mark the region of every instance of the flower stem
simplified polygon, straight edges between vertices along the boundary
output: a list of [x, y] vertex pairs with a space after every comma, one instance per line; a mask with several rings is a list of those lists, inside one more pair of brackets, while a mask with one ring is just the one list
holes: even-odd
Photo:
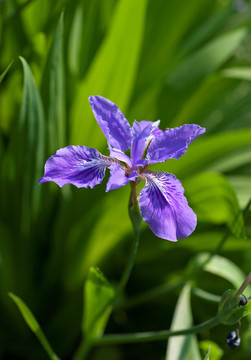
[[245, 280], [241, 286], [236, 293], [236, 297], [237, 296], [243, 295], [242, 294], [251, 281], [251, 272], [250, 272]]
[[86, 341], [82, 341], [73, 358], [73, 360], [83, 360], [89, 352], [92, 346], [92, 343], [90, 341], [84, 340]]
[[129, 308], [138, 306], [142, 304], [143, 303], [150, 301], [155, 298], [158, 297], [183, 286], [186, 282], [185, 280], [181, 280], [180, 282], [173, 284], [166, 284], [155, 287], [151, 289], [133, 297], [128, 299], [126, 299], [120, 304], [118, 304], [122, 307]]
[[128, 281], [133, 267], [134, 261], [136, 256], [139, 243], [140, 233], [140, 227], [142, 219], [139, 208], [139, 205], [137, 197], [137, 187], [136, 189], [137, 183], [135, 182], [131, 182], [131, 193], [130, 197], [128, 211], [129, 209], [129, 215], [133, 226], [134, 232], [134, 239], [129, 256], [128, 261], [124, 270], [122, 277], [118, 286], [117, 291], [118, 296], [122, 293]]
[[[129, 213], [132, 223], [134, 231], [134, 239], [128, 259], [127, 263], [122, 276], [119, 284], [116, 290], [115, 297], [111, 301], [107, 303], [97, 316], [94, 323], [99, 319], [109, 306], [115, 306], [116, 302], [121, 295], [129, 279], [137, 252], [139, 241], [141, 220], [142, 220], [138, 204], [136, 182], [131, 182], [131, 194], [129, 202]], [[91, 341], [87, 339], [83, 339], [76, 353], [73, 358], [73, 360], [83, 360], [88, 353], [92, 347], [99, 343], [103, 338], [99, 338]]]
[[124, 343], [146, 342], [155, 341], [167, 340], [169, 337], [174, 336], [186, 335], [200, 333], [204, 331], [208, 330], [220, 324], [220, 322], [217, 315], [209, 320], [200, 324], [186, 329], [173, 331], [169, 330], [160, 331], [152, 332], [147, 332], [128, 334], [120, 334], [122, 335], [117, 334], [105, 335], [101, 338], [95, 341], [95, 345], [104, 345]]

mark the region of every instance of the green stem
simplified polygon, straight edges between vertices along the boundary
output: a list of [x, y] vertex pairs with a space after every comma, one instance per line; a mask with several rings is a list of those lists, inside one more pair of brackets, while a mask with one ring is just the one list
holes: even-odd
[[[204, 267], [212, 258], [216, 254], [220, 251], [223, 246], [229, 235], [227, 232], [223, 237], [219, 244], [215, 250], [215, 251], [208, 255], [208, 258], [201, 264], [187, 273], [183, 279], [177, 283], [168, 285], [166, 284], [158, 286], [135, 296], [131, 299], [122, 300], [122, 302], [117, 304], [117, 307], [126, 307], [128, 308], [140, 305], [141, 303], [152, 300], [155, 298], [165, 294], [177, 288], [181, 287], [188, 281], [193, 278], [194, 275], [204, 268]], [[214, 298], [213, 302], [218, 302], [218, 298]]]
[[134, 263], [138, 248], [140, 235], [140, 230], [141, 220], [142, 220], [139, 208], [139, 205], [137, 197], [137, 193], [136, 182], [131, 182], [131, 194], [129, 204], [129, 215], [133, 226], [134, 232], [134, 239], [129, 256], [127, 263], [122, 276], [119, 284], [117, 288], [117, 298], [122, 293], [129, 279]]
[[250, 272], [245, 280], [241, 286], [236, 293], [236, 297], [241, 296], [239, 295], [243, 295], [242, 294], [251, 281], [251, 272]]
[[125, 299], [119, 306], [128, 308], [137, 306], [143, 303], [150, 301], [155, 298], [181, 287], [186, 283], [186, 280], [181, 280], [181, 281], [175, 284], [166, 284], [155, 287], [138, 295], [137, 295], [130, 299]]
[[220, 324], [220, 322], [217, 316], [216, 316], [211, 319], [198, 325], [191, 327], [187, 329], [171, 331], [171, 330], [158, 331], [154, 332], [146, 332], [130, 334], [123, 334], [119, 335], [117, 334], [105, 335], [101, 338], [95, 341], [95, 345], [106, 345], [124, 343], [146, 342], [155, 341], [167, 340], [169, 337], [174, 336], [186, 335], [200, 333], [204, 331], [208, 330]]
[[[116, 302], [120, 297], [129, 279], [137, 252], [139, 241], [141, 220], [142, 220], [138, 204], [136, 182], [131, 182], [131, 194], [129, 204], [129, 213], [132, 223], [134, 231], [134, 239], [128, 259], [127, 263], [122, 276], [119, 284], [116, 290], [115, 297], [110, 301], [106, 304], [104, 306], [97, 315], [94, 320], [92, 326], [94, 326], [100, 317], [106, 311], [109, 306], [114, 306]], [[93, 340], [91, 341], [85, 338], [81, 342], [77, 351], [72, 360], [83, 360], [90, 350], [100, 339]]]
[[73, 358], [73, 360], [83, 360], [90, 350], [92, 346], [92, 342], [85, 339], [85, 341], [82, 341]]

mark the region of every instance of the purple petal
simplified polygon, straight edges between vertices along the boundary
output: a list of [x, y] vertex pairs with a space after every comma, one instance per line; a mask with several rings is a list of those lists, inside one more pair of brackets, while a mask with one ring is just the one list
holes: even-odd
[[188, 205], [187, 201], [184, 195], [184, 190], [180, 181], [173, 175], [169, 173], [146, 171], [142, 173], [146, 180], [146, 186], [141, 190], [139, 200], [140, 210], [144, 221], [148, 223], [150, 228], [156, 236], [172, 241], [177, 241], [177, 238], [185, 238], [193, 232], [197, 223], [196, 215]]
[[134, 165], [141, 160], [147, 147], [152, 139], [162, 131], [158, 129], [158, 126], [160, 121], [159, 120], [155, 122], [147, 121], [143, 121], [139, 122], [135, 121], [134, 122], [132, 129], [133, 134], [131, 152], [131, 157], [133, 165]]
[[150, 161], [150, 163], [163, 162], [170, 158], [178, 159], [185, 153], [187, 149], [189, 144], [198, 136], [205, 132], [206, 129], [194, 124], [186, 124], [179, 127], [164, 131], [163, 134], [153, 139], [151, 143], [148, 148], [147, 157]]
[[128, 167], [132, 167], [132, 164], [130, 159], [125, 153], [118, 149], [116, 149], [109, 147], [110, 153], [110, 157], [113, 158], [114, 158], [123, 162], [124, 162], [130, 166]]
[[109, 168], [111, 174], [106, 187], [106, 192], [119, 188], [127, 184], [128, 182], [137, 180], [138, 174], [136, 171], [129, 173], [126, 172], [126, 168], [124, 168], [118, 163], [113, 163]]
[[67, 184], [72, 184], [79, 188], [83, 187], [87, 188], [89, 185], [92, 189], [96, 185], [101, 183], [105, 175], [105, 168], [111, 165], [112, 161], [110, 158], [104, 156], [95, 149], [82, 146], [69, 146], [59, 149], [56, 153], [56, 155], [50, 157], [45, 164], [45, 171], [44, 176], [40, 180], [40, 184], [49, 181], [53, 181], [61, 187]]
[[93, 113], [100, 127], [107, 139], [109, 145], [121, 150], [124, 151], [128, 150], [131, 144], [132, 132], [131, 128], [127, 120], [116, 104], [107, 99], [100, 96], [90, 96], [89, 100]]

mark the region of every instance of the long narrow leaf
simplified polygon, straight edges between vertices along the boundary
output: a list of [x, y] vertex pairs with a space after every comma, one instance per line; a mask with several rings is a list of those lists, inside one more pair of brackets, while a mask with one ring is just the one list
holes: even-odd
[[49, 143], [49, 153], [52, 154], [59, 148], [65, 146], [66, 127], [65, 110], [65, 92], [64, 75], [63, 52], [63, 22], [64, 16], [62, 12], [57, 26], [55, 36], [48, 56], [43, 78], [43, 95], [45, 102], [47, 113]]
[[[195, 335], [188, 335], [184, 336], [171, 337], [168, 341], [168, 346], [166, 356], [166, 360], [199, 360], [201, 359], [199, 351], [197, 339]], [[190, 288], [187, 284], [183, 289], [176, 306], [171, 326], [171, 330], [178, 330], [183, 328], [187, 328], [192, 326], [192, 315], [190, 301]]]
[[142, 40], [144, 26], [145, 12], [147, 0], [120, 0], [117, 5], [109, 31], [92, 63], [92, 65], [86, 77], [81, 84], [73, 108], [72, 115], [72, 124], [71, 143], [78, 144], [86, 144], [91, 146], [104, 143], [104, 140], [100, 132], [95, 124], [88, 101], [89, 95], [101, 95], [110, 99], [119, 105], [124, 112], [131, 97], [135, 79], [135, 74], [137, 69]]
[[13, 63], [14, 59], [7, 67], [0, 75], [0, 85], [1, 83], [5, 77]]
[[17, 296], [12, 293], [9, 293], [9, 295], [14, 302], [17, 306], [23, 317], [26, 323], [38, 339], [51, 360], [59, 360], [59, 359], [52, 349], [51, 346], [48, 341], [41, 328], [36, 319], [30, 310], [24, 302]]

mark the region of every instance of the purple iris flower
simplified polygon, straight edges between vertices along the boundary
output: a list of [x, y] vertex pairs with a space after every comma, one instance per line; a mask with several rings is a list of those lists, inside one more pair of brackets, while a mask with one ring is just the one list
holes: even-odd
[[[100, 96], [91, 96], [89, 100], [92, 110], [97, 121], [107, 139], [110, 156], [104, 156], [95, 149], [84, 146], [69, 146], [60, 149], [46, 161], [44, 177], [40, 178], [40, 184], [45, 182], [52, 181], [62, 187], [66, 184], [72, 184], [79, 188], [88, 186], [92, 188], [96, 185], [101, 183], [105, 175], [106, 168], [110, 169], [110, 177], [106, 186], [106, 191], [119, 188], [130, 182], [136, 183], [145, 179], [145, 185], [141, 190], [139, 196], [139, 205], [142, 216], [156, 236], [172, 241], [177, 241], [177, 238], [185, 238], [193, 232], [197, 223], [196, 215], [189, 206], [181, 183], [175, 176], [166, 172], [156, 172], [148, 169], [149, 165], [165, 161], [171, 158], [179, 159], [186, 151], [189, 144], [199, 135], [205, 132], [204, 128], [194, 124], [188, 124], [175, 128], [163, 131], [158, 128], [160, 120], [155, 122], [147, 121], [134, 122], [132, 128], [116, 104]], [[125, 152], [131, 148], [130, 158]]]

